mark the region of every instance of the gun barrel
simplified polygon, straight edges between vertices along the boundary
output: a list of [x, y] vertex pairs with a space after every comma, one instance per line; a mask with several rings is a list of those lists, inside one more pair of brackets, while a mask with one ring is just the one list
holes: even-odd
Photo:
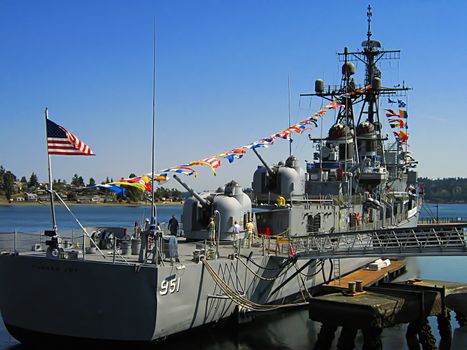
[[178, 182], [193, 196], [201, 203], [203, 207], [206, 207], [210, 205], [210, 202], [203, 198], [191, 188], [176, 175], [173, 175], [174, 179]]
[[274, 173], [273, 171], [256, 150], [257, 149], [253, 148], [253, 151], [265, 167], [267, 170], [270, 176], [274, 175]]

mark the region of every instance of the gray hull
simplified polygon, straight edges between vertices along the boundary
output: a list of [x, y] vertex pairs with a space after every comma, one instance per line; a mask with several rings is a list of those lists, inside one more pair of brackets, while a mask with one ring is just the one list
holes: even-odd
[[[172, 266], [144, 266], [140, 268], [127, 265], [85, 261], [59, 261], [25, 255], [21, 256], [5, 255], [0, 257], [0, 275], [2, 287], [0, 291], [0, 306], [5, 324], [20, 341], [27, 342], [29, 336], [52, 335], [82, 339], [140, 342], [148, 342], [227, 318], [236, 311], [237, 305], [221, 291], [202, 264], [187, 264], [182, 270]], [[297, 270], [293, 268], [274, 281], [260, 280], [241, 263], [227, 259], [209, 260], [210, 264], [233, 290], [258, 303], [274, 303], [300, 291], [299, 281], [296, 277], [271, 297], [271, 292]], [[369, 259], [350, 259], [341, 265], [341, 273], [356, 269]], [[273, 268], [282, 262], [283, 258], [265, 256], [257, 258], [257, 263]], [[323, 283], [321, 273], [304, 281], [308, 287]], [[303, 274], [312, 274], [316, 268], [311, 264]], [[249, 267], [260, 273], [256, 267], [250, 263]]]

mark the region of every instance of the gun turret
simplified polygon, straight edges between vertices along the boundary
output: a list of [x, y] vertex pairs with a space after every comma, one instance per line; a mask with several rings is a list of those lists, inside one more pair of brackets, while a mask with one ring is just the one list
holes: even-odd
[[274, 172], [270, 167], [260, 155], [256, 150], [257, 149], [253, 148], [253, 151], [265, 167], [267, 170], [270, 176], [273, 176], [274, 174]]
[[184, 182], [176, 175], [173, 175], [174, 179], [178, 182], [193, 196], [199, 201], [204, 208], [206, 208], [210, 206], [211, 205], [210, 201], [207, 200], [203, 198], [190, 187]]

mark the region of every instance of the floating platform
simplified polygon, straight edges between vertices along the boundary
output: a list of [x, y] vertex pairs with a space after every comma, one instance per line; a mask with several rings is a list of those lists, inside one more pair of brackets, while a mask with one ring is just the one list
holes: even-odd
[[[309, 303], [309, 318], [323, 324], [314, 349], [329, 349], [338, 327], [342, 327], [338, 348], [354, 348], [354, 339], [359, 329], [363, 332], [365, 348], [382, 349], [380, 335], [384, 328], [403, 323], [408, 323], [406, 338], [409, 349], [415, 349], [421, 344], [424, 349], [436, 349], [436, 342], [426, 317], [437, 316], [441, 339], [439, 349], [450, 349], [452, 333], [449, 310], [454, 310], [461, 326], [465, 325], [465, 310], [467, 302], [467, 285], [459, 283], [423, 280], [416, 279], [397, 283], [381, 283], [377, 286], [365, 287], [363, 291], [352, 293], [343, 289], [336, 283], [327, 286], [328, 290], [335, 289], [340, 291], [312, 298]], [[378, 278], [370, 278], [360, 270], [346, 276], [346, 280], [357, 278], [365, 279], [366, 283], [375, 283], [386, 278], [382, 270]]]

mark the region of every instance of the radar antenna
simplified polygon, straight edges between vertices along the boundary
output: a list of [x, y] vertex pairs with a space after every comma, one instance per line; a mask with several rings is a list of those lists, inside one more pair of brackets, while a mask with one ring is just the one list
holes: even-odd
[[368, 30], [367, 35], [368, 41], [370, 41], [372, 33], [371, 32], [371, 21], [372, 13], [371, 9], [372, 9], [371, 5], [368, 5], [367, 18], [368, 16]]

